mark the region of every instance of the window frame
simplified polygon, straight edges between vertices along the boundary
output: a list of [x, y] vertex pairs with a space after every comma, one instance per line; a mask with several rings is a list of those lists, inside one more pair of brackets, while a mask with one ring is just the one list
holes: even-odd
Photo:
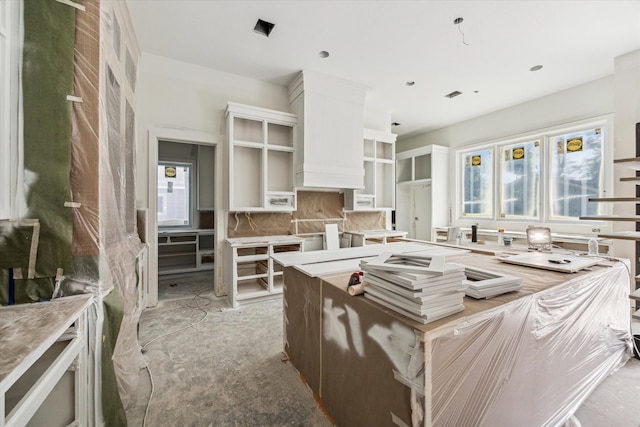
[[[548, 158], [546, 165], [548, 169], [546, 176], [551, 177], [552, 171], [552, 164], [553, 142], [552, 137], [564, 134], [574, 133], [595, 128], [604, 128], [603, 144], [601, 166], [602, 164], [602, 178], [603, 194], [596, 197], [604, 197], [608, 194], [613, 194], [613, 191], [607, 188], [607, 182], [612, 182], [612, 176], [607, 176], [607, 169], [611, 169], [611, 174], [613, 169], [613, 162], [612, 151], [608, 150], [608, 145], [613, 145], [613, 140], [609, 140], [608, 134], [612, 131], [607, 126], [587, 125], [572, 128], [568, 130], [563, 130], [556, 132], [550, 132], [546, 136], [548, 139]], [[555, 219], [552, 211], [553, 209], [550, 195], [546, 198], [547, 204], [545, 214], [546, 221], [551, 224], [563, 224], [578, 221], [583, 222], [586, 220], [581, 220]], [[551, 186], [546, 186], [546, 192], [551, 193]], [[605, 213], [607, 206], [601, 205], [603, 209], [600, 213]], [[582, 216], [588, 216], [588, 214], [583, 213]]]
[[[545, 162], [546, 146], [543, 140], [536, 136], [529, 135], [518, 138], [502, 140], [496, 144], [495, 149], [499, 154], [496, 157], [495, 167], [496, 171], [495, 189], [494, 193], [495, 213], [494, 219], [501, 221], [522, 222], [538, 222], [545, 216], [542, 210], [543, 200], [543, 183], [544, 179], [543, 172], [543, 166]], [[520, 144], [534, 143], [539, 141], [539, 171], [538, 194], [539, 199], [538, 206], [538, 215], [529, 217], [521, 216], [506, 216], [502, 211], [502, 191], [503, 173], [502, 164], [503, 148]]]
[[22, 142], [20, 128], [21, 112], [20, 95], [21, 89], [20, 82], [22, 55], [23, 26], [22, 21], [23, 1], [2, 2], [0, 13], [0, 54], [3, 58], [0, 62], [3, 66], [0, 72], [0, 98], [1, 102], [0, 115], [0, 220], [11, 219], [18, 219], [26, 210], [26, 204], [23, 193], [19, 191], [22, 187], [24, 169], [22, 161]]
[[[189, 224], [175, 224], [161, 225], [159, 220], [158, 223], [158, 229], [189, 229], [194, 228], [195, 194], [195, 179], [194, 175], [197, 173], [196, 166], [193, 162], [162, 160], [158, 160], [158, 168], [166, 166], [175, 166], [182, 167], [186, 166], [190, 168], [189, 177], [189, 201], [188, 205], [189, 215]], [[159, 196], [158, 192], [159, 186], [156, 184], [156, 200]], [[163, 205], [167, 206], [166, 200]]]
[[[457, 215], [458, 219], [471, 220], [489, 220], [495, 217], [496, 213], [495, 198], [495, 191], [496, 173], [495, 164], [496, 156], [494, 144], [483, 144], [474, 146], [465, 150], [457, 151], [456, 154], [456, 197]], [[464, 179], [465, 169], [463, 165], [465, 161], [466, 156], [471, 155], [472, 152], [485, 151], [489, 151], [491, 158], [491, 186], [493, 190], [492, 199], [490, 203], [492, 211], [489, 216], [482, 214], [468, 214], [464, 212]]]
[[[479, 223], [481, 228], [490, 229], [504, 228], [508, 230], [523, 231], [530, 225], [546, 226], [559, 231], [562, 225], [562, 233], [579, 234], [598, 232], [610, 232], [613, 228], [611, 222], [604, 221], [553, 219], [551, 213], [550, 188], [551, 156], [550, 152], [551, 136], [596, 128], [604, 128], [603, 153], [602, 151], [603, 176], [602, 181], [604, 197], [611, 196], [613, 192], [613, 162], [614, 122], [613, 113], [577, 121], [565, 123], [520, 134], [462, 146], [454, 151], [452, 160], [455, 164], [454, 173], [455, 186], [454, 197], [454, 211], [451, 225], [467, 227], [474, 223]], [[535, 141], [540, 140], [540, 181], [538, 218], [500, 218], [502, 170], [501, 172], [501, 147], [520, 142]], [[483, 217], [463, 215], [464, 177], [463, 163], [465, 155], [473, 151], [489, 148], [493, 150], [493, 217]], [[612, 204], [602, 204], [602, 214], [612, 213]]]

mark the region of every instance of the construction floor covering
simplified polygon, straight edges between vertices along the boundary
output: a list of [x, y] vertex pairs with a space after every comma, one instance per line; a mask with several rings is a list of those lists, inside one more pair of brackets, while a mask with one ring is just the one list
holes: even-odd
[[[159, 303], [157, 307], [145, 310], [141, 316], [139, 339], [153, 379], [153, 395], [149, 404], [151, 385], [149, 371], [141, 370], [138, 390], [127, 408], [128, 425], [132, 427], [143, 426], [146, 411], [146, 426], [310, 426], [319, 427], [332, 425], [292, 366], [283, 361], [283, 324], [281, 299], [242, 306], [236, 309], [229, 308], [226, 297], [220, 298], [214, 295], [210, 275], [196, 274], [179, 276], [161, 276], [159, 282]], [[640, 427], [640, 360], [631, 359], [626, 365], [605, 380], [580, 407], [575, 415], [583, 427], [599, 427], [605, 425], [619, 427]]]

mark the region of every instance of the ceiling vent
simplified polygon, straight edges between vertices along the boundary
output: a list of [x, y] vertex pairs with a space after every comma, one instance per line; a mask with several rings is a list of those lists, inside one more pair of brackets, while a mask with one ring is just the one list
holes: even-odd
[[458, 91], [454, 91], [446, 95], [444, 96], [450, 99], [460, 95], [463, 93]]
[[269, 37], [275, 25], [275, 24], [259, 19], [258, 20], [253, 31], [257, 33], [266, 37]]

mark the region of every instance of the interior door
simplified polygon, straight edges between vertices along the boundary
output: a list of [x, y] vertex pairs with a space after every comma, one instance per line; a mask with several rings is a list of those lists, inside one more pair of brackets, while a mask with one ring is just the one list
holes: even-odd
[[407, 231], [407, 238], [415, 238], [414, 217], [412, 190], [412, 185], [408, 183], [401, 183], [396, 186], [396, 212], [395, 216], [396, 224], [396, 230], [403, 231]]
[[413, 222], [412, 227], [414, 231], [414, 239], [431, 241], [431, 214], [432, 210], [431, 203], [431, 185], [426, 183], [412, 185], [412, 190], [411, 192], [412, 200]]

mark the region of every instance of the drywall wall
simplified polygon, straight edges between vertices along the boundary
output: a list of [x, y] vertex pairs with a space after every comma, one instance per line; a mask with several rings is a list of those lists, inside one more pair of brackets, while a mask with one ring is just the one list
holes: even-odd
[[[287, 88], [231, 74], [217, 71], [154, 55], [143, 53], [139, 68], [137, 94], [137, 133], [138, 139], [137, 159], [148, 159], [148, 131], [154, 128], [168, 128], [204, 132], [218, 136], [219, 142], [224, 142], [225, 124], [224, 112], [229, 101], [282, 111], [289, 111]], [[141, 160], [137, 166], [138, 207], [148, 207], [147, 181], [148, 166]], [[222, 171], [218, 171], [218, 178], [222, 178]]]
[[[136, 182], [138, 190], [137, 203], [138, 208], [148, 208], [150, 212], [147, 234], [151, 240], [155, 239], [154, 230], [155, 220], [151, 220], [151, 215], [155, 215], [155, 204], [149, 201], [149, 158], [157, 155], [157, 138], [169, 140], [196, 143], [216, 144], [215, 203], [219, 211], [216, 217], [215, 230], [226, 230], [226, 215], [222, 212], [224, 188], [228, 185], [223, 166], [225, 134], [225, 110], [229, 101], [289, 112], [288, 91], [283, 87], [158, 56], [144, 53], [138, 69], [137, 100], [137, 156], [138, 160]], [[157, 277], [154, 273], [157, 267], [156, 248], [152, 243], [149, 252], [149, 305], [155, 305], [157, 297]], [[216, 236], [217, 256], [216, 287], [221, 286], [223, 278], [221, 268], [225, 263], [223, 252], [225, 233], [217, 232]], [[150, 138], [154, 138], [154, 143], [150, 145]]]
[[[640, 49], [616, 58], [614, 64], [614, 91], [615, 113], [614, 158], [625, 158], [636, 157], [636, 123], [640, 122], [640, 76]], [[635, 175], [634, 170], [621, 166], [615, 166], [614, 171], [614, 178], [615, 182], [614, 197], [636, 197], [636, 185], [631, 182], [620, 182], [619, 177], [630, 177]], [[613, 247], [613, 255], [631, 259], [632, 275], [638, 275], [636, 267], [640, 261], [636, 258], [639, 254], [635, 254], [635, 241], [615, 240]], [[619, 203], [614, 205], [614, 214], [623, 215], [636, 215], [636, 204], [626, 203]], [[613, 225], [614, 231], [635, 231], [636, 227], [634, 222], [620, 222], [616, 221]]]
[[[398, 152], [404, 151], [432, 144], [436, 144], [456, 148], [478, 143], [494, 141], [500, 139], [514, 137], [533, 131], [577, 121], [611, 114], [614, 110], [614, 76], [610, 76], [505, 109], [420, 135], [406, 138], [399, 137], [396, 144]], [[487, 221], [480, 221], [480, 228], [495, 229], [500, 227], [515, 231], [524, 231], [528, 224], [524, 222]], [[454, 164], [455, 150], [450, 153], [450, 164], [448, 180], [449, 208], [453, 205], [455, 196], [456, 169]], [[591, 225], [590, 224], [563, 225], [563, 232], [585, 234], [591, 232]], [[453, 225], [469, 226], [473, 219], [456, 219], [453, 210], [451, 213]]]
[[549, 95], [521, 104], [423, 134], [404, 138], [400, 136], [395, 144], [397, 152], [405, 151], [431, 144], [436, 144], [451, 147], [458, 147], [480, 142], [507, 137], [534, 130], [588, 118], [599, 116], [613, 112], [614, 108], [613, 75]]

